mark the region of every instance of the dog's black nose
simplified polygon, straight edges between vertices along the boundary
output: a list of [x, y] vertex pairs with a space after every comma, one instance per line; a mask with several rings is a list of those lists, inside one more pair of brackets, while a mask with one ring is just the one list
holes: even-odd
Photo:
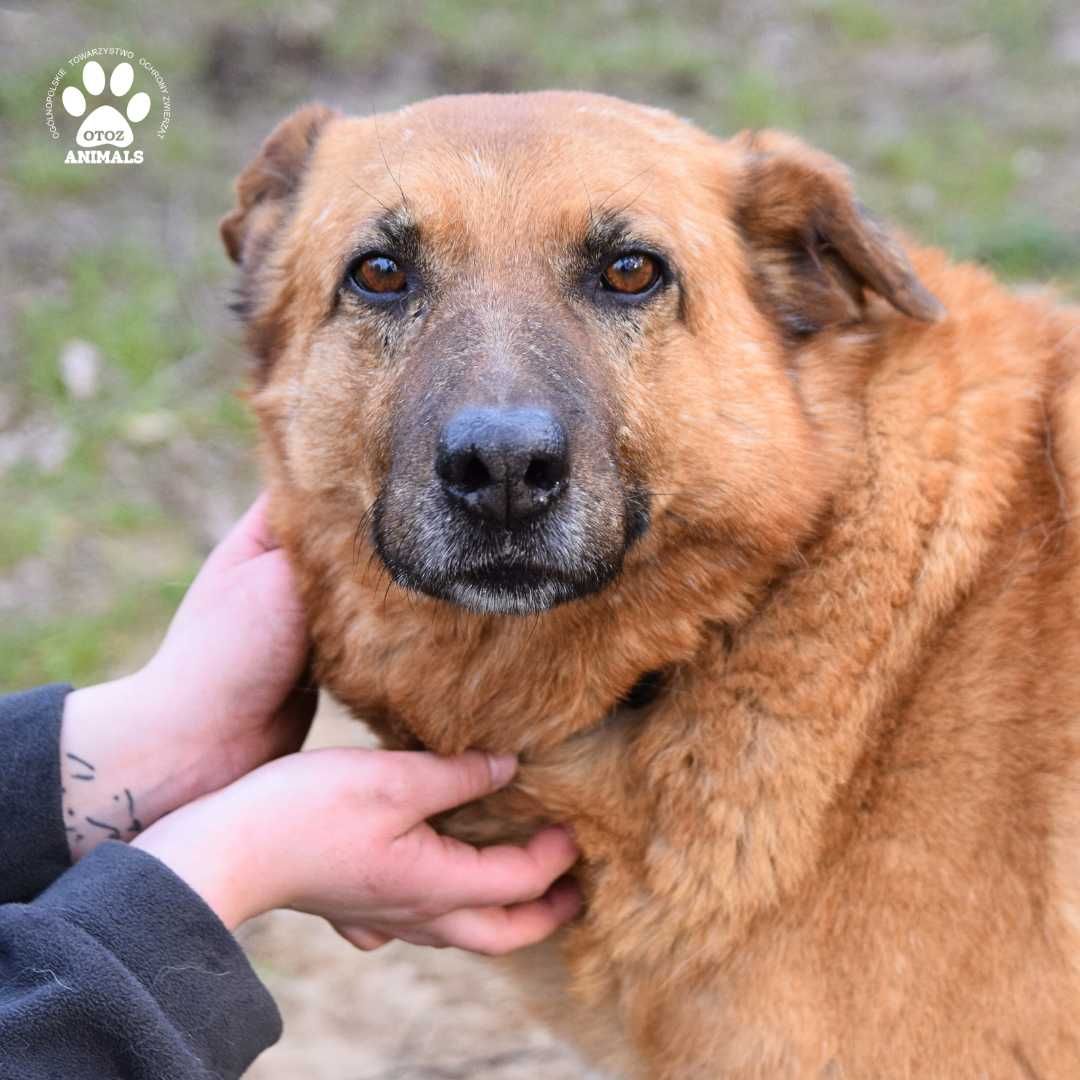
[[569, 466], [567, 439], [563, 424], [544, 408], [487, 408], [463, 409], [447, 423], [440, 435], [435, 468], [451, 501], [484, 520], [507, 528], [547, 511], [565, 490]]

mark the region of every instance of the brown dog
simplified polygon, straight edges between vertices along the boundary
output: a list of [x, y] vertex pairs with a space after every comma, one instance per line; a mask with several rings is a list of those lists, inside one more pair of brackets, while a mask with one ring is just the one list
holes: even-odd
[[[238, 182], [239, 207], [222, 222], [226, 247], [243, 268], [243, 310], [257, 364], [253, 402], [261, 423], [276, 527], [300, 574], [323, 684], [397, 746], [518, 751], [525, 763], [515, 787], [447, 823], [472, 839], [519, 836], [542, 820], [571, 822], [582, 850], [588, 912], [560, 943], [523, 956], [517, 971], [597, 1060], [629, 1077], [1080, 1077], [1080, 553], [1072, 509], [1080, 480], [1080, 319], [1075, 311], [1008, 294], [986, 272], [895, 241], [858, 206], [843, 168], [792, 138], [767, 131], [720, 142], [665, 113], [589, 94], [442, 98], [376, 118], [348, 118], [311, 106], [282, 123]], [[561, 984], [586, 1007], [561, 1005]]]

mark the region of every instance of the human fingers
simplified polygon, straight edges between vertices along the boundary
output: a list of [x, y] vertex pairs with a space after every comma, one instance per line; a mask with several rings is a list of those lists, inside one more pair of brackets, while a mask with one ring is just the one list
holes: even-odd
[[411, 943], [439, 947], [454, 947], [489, 956], [500, 956], [544, 940], [579, 913], [583, 902], [579, 887], [572, 880], [564, 879], [557, 882], [539, 899], [505, 907], [465, 908], [457, 910], [420, 925], [400, 928], [395, 935]]
[[396, 826], [400, 835], [407, 833], [418, 823], [438, 813], [480, 798], [504, 786], [511, 780], [517, 768], [516, 759], [509, 755], [492, 755], [472, 750], [452, 757], [441, 757], [432, 753], [412, 751], [386, 751], [380, 757], [380, 780], [378, 793], [382, 804], [391, 806], [398, 816]]
[[339, 935], [355, 947], [363, 951], [374, 951], [395, 939], [392, 935], [378, 931], [366, 926], [331, 924], [333, 928]]
[[407, 861], [413, 868], [410, 886], [416, 894], [433, 897], [442, 912], [459, 908], [503, 906], [533, 900], [543, 895], [555, 881], [569, 870], [578, 859], [579, 852], [568, 831], [560, 826], [552, 826], [538, 832], [525, 845], [501, 844], [480, 849], [450, 837], [437, 835], [425, 824], [414, 837], [401, 837], [395, 844], [404, 854], [413, 844], [422, 849], [409, 851]]
[[279, 546], [270, 529], [267, 518], [268, 494], [263, 491], [218, 544], [207, 559], [204, 569], [216, 572], [228, 569], [273, 550]]

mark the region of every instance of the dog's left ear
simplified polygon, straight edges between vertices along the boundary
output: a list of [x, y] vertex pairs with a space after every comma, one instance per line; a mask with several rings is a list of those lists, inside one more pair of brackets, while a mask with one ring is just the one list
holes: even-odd
[[244, 264], [248, 253], [257, 247], [260, 239], [269, 235], [283, 219], [287, 200], [299, 184], [304, 168], [325, 125], [338, 114], [323, 104], [310, 104], [296, 111], [279, 123], [264, 142], [257, 156], [241, 173], [236, 182], [237, 206], [220, 221], [220, 233], [227, 253], [234, 262]]
[[748, 247], [756, 293], [789, 334], [801, 338], [829, 327], [860, 320], [864, 306], [863, 290], [868, 287], [906, 315], [922, 321], [937, 321], [945, 315], [941, 303], [920, 283], [899, 245], [856, 200], [846, 169], [835, 160], [788, 135], [771, 131], [744, 132], [732, 140], [744, 156], [735, 209], [736, 223]]

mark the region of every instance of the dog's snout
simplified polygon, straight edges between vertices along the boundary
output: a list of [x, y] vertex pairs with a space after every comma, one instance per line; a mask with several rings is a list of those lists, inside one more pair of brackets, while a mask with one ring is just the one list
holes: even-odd
[[546, 408], [466, 408], [455, 415], [441, 431], [435, 469], [449, 498], [468, 512], [502, 528], [517, 525], [550, 509], [565, 489], [569, 470], [568, 442], [563, 424]]

